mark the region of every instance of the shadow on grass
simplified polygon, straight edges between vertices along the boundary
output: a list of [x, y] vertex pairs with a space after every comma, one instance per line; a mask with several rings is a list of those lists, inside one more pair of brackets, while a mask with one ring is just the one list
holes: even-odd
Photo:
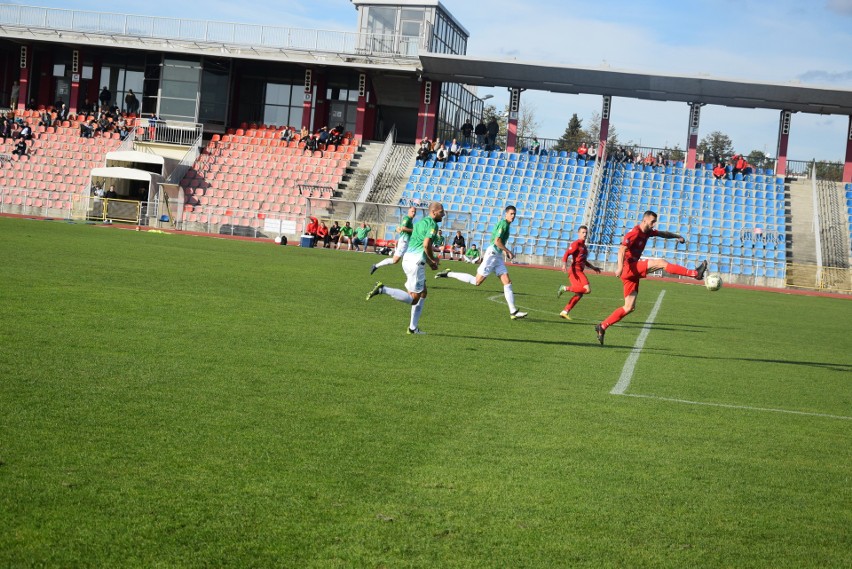
[[[429, 334], [433, 336], [471, 340], [497, 341], [515, 343], [533, 344], [554, 346], [599, 347], [598, 343], [593, 329], [588, 341], [574, 341], [531, 339], [499, 337], [492, 337], [438, 333]], [[605, 345], [602, 347], [615, 351], [622, 351], [626, 353], [632, 351], [632, 346], [609, 346]], [[667, 349], [647, 348], [643, 352], [664, 354], [669, 355], [671, 351]]]
[[778, 359], [760, 358], [738, 357], [712, 356], [679, 354], [670, 354], [674, 357], [701, 360], [726, 361], [738, 361], [756, 363], [763, 363], [811, 367], [847, 373], [852, 372], [852, 364], [825, 362], [799, 361]]

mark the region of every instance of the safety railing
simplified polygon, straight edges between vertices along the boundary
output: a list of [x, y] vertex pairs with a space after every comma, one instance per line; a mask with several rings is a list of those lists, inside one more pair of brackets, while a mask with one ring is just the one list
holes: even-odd
[[199, 133], [189, 150], [185, 154], [166, 179], [164, 183], [171, 184], [178, 184], [183, 179], [187, 172], [195, 163], [201, 151], [202, 134]]
[[94, 34], [202, 42], [282, 49], [305, 50], [338, 53], [391, 56], [409, 58], [416, 58], [421, 50], [426, 49], [423, 37], [410, 37], [393, 34], [365, 34], [349, 32], [304, 29], [210, 21], [49, 8], [11, 4], [0, 4], [0, 25], [68, 31]]
[[385, 166], [395, 143], [396, 129], [395, 124], [391, 129], [384, 143], [375, 163], [365, 181], [364, 186], [358, 196], [358, 202], [366, 202], [380, 173], [384, 170]]
[[198, 123], [153, 119], [149, 119], [147, 125], [141, 125], [136, 128], [136, 140], [140, 142], [146, 142], [162, 144], [172, 144], [184, 146], [191, 146], [203, 135], [203, 124]]

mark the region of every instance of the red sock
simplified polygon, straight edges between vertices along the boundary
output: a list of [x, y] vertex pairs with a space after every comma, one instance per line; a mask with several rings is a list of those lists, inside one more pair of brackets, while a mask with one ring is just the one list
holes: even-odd
[[619, 307], [605, 320], [601, 323], [601, 327], [605, 330], [610, 326], [618, 322], [625, 317], [627, 313], [623, 307]]
[[575, 294], [569, 301], [567, 305], [563, 308], [566, 312], [570, 312], [583, 296], [582, 294]]
[[694, 278], [697, 276], [697, 271], [693, 270], [677, 265], [668, 262], [664, 270], [671, 274], [691, 277]]

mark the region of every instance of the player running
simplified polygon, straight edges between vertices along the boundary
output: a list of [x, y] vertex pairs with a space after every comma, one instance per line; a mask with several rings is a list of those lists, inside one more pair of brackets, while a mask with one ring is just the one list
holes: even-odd
[[416, 215], [416, 208], [412, 206], [408, 208], [407, 215], [403, 216], [397, 228], [399, 234], [393, 256], [376, 264], [372, 265], [370, 272], [371, 276], [378, 268], [398, 263], [406, 252], [413, 229], [414, 225], [414, 218]]
[[682, 245], [686, 241], [681, 235], [671, 232], [659, 231], [655, 229], [658, 217], [655, 212], [649, 210], [644, 213], [641, 222], [625, 235], [618, 251], [616, 274], [623, 281], [624, 299], [624, 306], [617, 309], [605, 320], [594, 326], [599, 343], [603, 345], [605, 332], [608, 327], [618, 322], [634, 310], [639, 287], [639, 280], [646, 277], [648, 272], [662, 269], [671, 274], [691, 277], [702, 281], [707, 268], [707, 260], [702, 261], [694, 270], [670, 263], [663, 259], [655, 259], [639, 260], [649, 237], [660, 237], [666, 239], [677, 239]]
[[405, 286], [407, 291], [383, 286], [382, 282], [377, 282], [373, 289], [367, 294], [366, 301], [379, 294], [387, 295], [395, 300], [412, 306], [409, 326], [407, 330], [407, 334], [426, 334], [419, 327], [419, 322], [427, 294], [425, 282], [425, 265], [429, 265], [433, 270], [438, 268], [438, 262], [433, 255], [432, 242], [438, 234], [438, 228], [437, 224], [441, 222], [445, 214], [442, 204], [434, 201], [429, 207], [429, 215], [425, 217], [414, 225], [408, 244], [408, 248], [402, 259], [402, 266], [407, 278]]
[[515, 256], [506, 246], [510, 233], [510, 226], [516, 216], [516, 208], [512, 206], [507, 206], [504, 211], [504, 219], [497, 223], [493, 231], [490, 245], [486, 248], [482, 262], [476, 272], [476, 276], [460, 272], [453, 272], [448, 269], [436, 274], [434, 278], [452, 278], [478, 287], [494, 271], [503, 283], [504, 296], [507, 302], [512, 320], [525, 318], [528, 314], [520, 311], [515, 307], [512, 285], [504, 260], [504, 255], [511, 261]]
[[[556, 296], [560, 298], [563, 293], [569, 291], [575, 293], [559, 314], [562, 319], [571, 320], [569, 313], [581, 299], [583, 295], [591, 293], [590, 284], [584, 272], [586, 266], [600, 274], [601, 269], [587, 261], [588, 253], [586, 242], [588, 231], [587, 225], [581, 225], [578, 230], [578, 239], [573, 242], [564, 253], [562, 269], [568, 276], [570, 286], [560, 285]], [[573, 256], [573, 260], [569, 270], [568, 263], [569, 256]]]

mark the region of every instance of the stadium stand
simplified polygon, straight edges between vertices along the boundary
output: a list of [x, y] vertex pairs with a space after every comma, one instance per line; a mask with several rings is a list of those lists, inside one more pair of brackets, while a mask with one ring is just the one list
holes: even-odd
[[[766, 172], [746, 176], [738, 175], [732, 180], [715, 180], [710, 169], [686, 170], [681, 162], [664, 168], [609, 162], [604, 171], [602, 186], [593, 216], [591, 253], [602, 262], [614, 265], [621, 237], [636, 224], [643, 211], [651, 208], [659, 213], [661, 228], [684, 234], [688, 243], [678, 251], [676, 241], [650, 240], [648, 254], [677, 259], [684, 264], [693, 265], [707, 257], [712, 268], [724, 274], [776, 278], [784, 278], [786, 254], [784, 180]], [[432, 160], [415, 167], [400, 201], [400, 206], [441, 200], [448, 209], [471, 213], [472, 241], [483, 242], [505, 205], [514, 204], [520, 210], [513, 240], [516, 253], [537, 257], [559, 257], [581, 223], [592, 188], [594, 163], [578, 159], [575, 153], [557, 152], [534, 154], [475, 151], [442, 168]]]
[[852, 184], [845, 184], [845, 198], [846, 206], [847, 220], [849, 227], [850, 248], [849, 255], [852, 262]]
[[[0, 164], [0, 185], [5, 210], [14, 213], [32, 213], [36, 210], [54, 215], [67, 214], [70, 210], [74, 196], [85, 195], [89, 186], [91, 169], [103, 165], [107, 153], [117, 148], [122, 142], [117, 134], [84, 139], [79, 136], [79, 125], [75, 122], [65, 121], [50, 127], [34, 126], [34, 134], [27, 156], [21, 157], [10, 154], [15, 143], [10, 139], [0, 144], [0, 154], [10, 155], [9, 163]], [[33, 125], [38, 117], [30, 110], [21, 115]]]
[[418, 205], [432, 201], [442, 201], [447, 209], [471, 214], [469, 243], [485, 243], [496, 219], [500, 217], [506, 204], [518, 207], [518, 218], [512, 232], [516, 254], [535, 256], [561, 256], [560, 246], [568, 240], [581, 222], [591, 183], [592, 166], [565, 152], [537, 155], [522, 153], [508, 153], [475, 149], [455, 162], [449, 162], [444, 169], [433, 160], [428, 160], [421, 166], [415, 167], [400, 200], [400, 205]]
[[[185, 196], [185, 218], [189, 228], [194, 224], [220, 223], [225, 217], [230, 224], [248, 225], [271, 214], [285, 214], [290, 217], [305, 215], [307, 202], [310, 197], [329, 200], [342, 180], [357, 148], [357, 141], [348, 137], [340, 147], [330, 146], [321, 154], [305, 152], [303, 143], [297, 141], [285, 142], [280, 140], [280, 130], [272, 128], [235, 129], [222, 136], [214, 135], [180, 184]], [[313, 207], [327, 207], [328, 201], [313, 201]]]

